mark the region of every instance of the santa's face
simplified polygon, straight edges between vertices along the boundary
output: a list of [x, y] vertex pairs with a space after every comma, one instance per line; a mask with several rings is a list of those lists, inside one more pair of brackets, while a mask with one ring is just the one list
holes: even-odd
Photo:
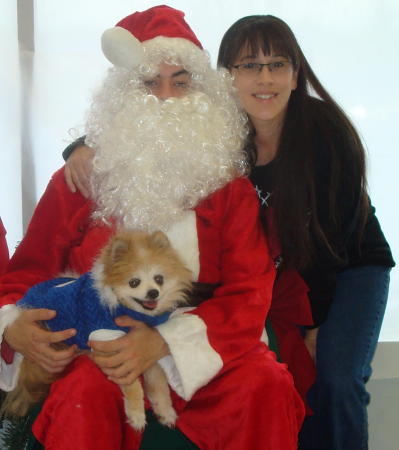
[[160, 99], [165, 100], [172, 97], [181, 97], [187, 94], [191, 85], [191, 75], [183, 66], [175, 65], [170, 65], [164, 62], [162, 62], [159, 67], [159, 72], [156, 76], [149, 78], [145, 78], [143, 81], [145, 86], [150, 94], [154, 95]]
[[103, 219], [113, 218], [124, 227], [149, 231], [158, 230], [167, 231], [172, 224], [182, 218], [186, 210], [193, 208], [203, 199], [245, 170], [245, 156], [241, 149], [246, 135], [246, 119], [232, 95], [231, 79], [225, 74], [214, 71], [210, 67], [201, 74], [192, 69], [194, 64], [182, 66], [178, 61], [168, 60], [139, 68], [135, 73], [120, 69], [112, 69], [94, 99], [86, 127], [87, 141], [96, 151], [91, 178], [93, 199], [96, 206], [94, 216]]

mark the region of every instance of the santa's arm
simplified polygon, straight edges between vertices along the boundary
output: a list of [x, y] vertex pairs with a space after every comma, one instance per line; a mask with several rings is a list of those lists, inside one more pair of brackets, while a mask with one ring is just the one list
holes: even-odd
[[0, 306], [14, 303], [23, 296], [27, 289], [35, 284], [56, 276], [60, 271], [64, 270], [68, 260], [68, 253], [74, 240], [78, 240], [82, 232], [83, 224], [79, 223], [75, 213], [88, 202], [80, 195], [70, 193], [65, 184], [63, 168], [54, 174], [45, 192], [36, 207], [25, 236], [17, 248], [9, 264], [7, 273], [0, 278]]
[[[228, 362], [238, 358], [258, 345], [264, 328], [266, 316], [270, 306], [275, 270], [269, 254], [258, 212], [258, 200], [251, 184], [246, 179], [239, 179], [212, 196], [207, 205], [208, 215], [208, 226], [214, 227], [216, 236], [220, 239], [220, 247], [210, 244], [207, 252], [217, 251], [221, 254], [217, 257], [220, 287], [215, 290], [213, 297], [192, 311], [176, 315], [167, 322], [157, 327], [159, 332], [168, 344], [171, 354], [160, 362], [166, 373], [172, 386], [183, 398], [188, 399], [201, 387], [208, 383]], [[201, 257], [207, 270], [215, 269], [205, 265], [207, 258]], [[200, 231], [199, 236], [200, 253], [203, 249]], [[206, 273], [200, 273], [200, 278], [207, 278]]]
[[16, 250], [9, 264], [7, 273], [0, 280], [0, 339], [1, 345], [0, 376], [0, 388], [7, 391], [13, 387], [21, 358], [19, 354], [15, 357], [7, 344], [2, 342], [4, 330], [14, 322], [18, 316], [18, 311], [15, 302], [22, 297], [27, 290], [35, 284], [53, 277], [65, 268], [68, 252], [72, 238], [70, 222], [74, 220], [73, 213], [80, 205], [84, 205], [85, 201], [80, 195], [70, 193], [66, 187], [62, 169], [54, 175], [36, 208], [25, 237]]

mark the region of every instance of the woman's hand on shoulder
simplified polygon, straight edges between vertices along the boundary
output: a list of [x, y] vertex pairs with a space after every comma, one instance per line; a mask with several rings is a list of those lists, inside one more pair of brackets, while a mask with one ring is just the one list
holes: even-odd
[[74, 150], [65, 163], [65, 178], [67, 185], [72, 192], [80, 191], [83, 196], [88, 197], [90, 192], [89, 181], [92, 165], [92, 161], [94, 154], [94, 150], [85, 145], [80, 145]]
[[76, 334], [75, 329], [70, 329], [57, 332], [53, 332], [45, 330], [39, 325], [39, 322], [48, 320], [54, 317], [55, 311], [44, 309], [31, 309], [22, 311], [14, 322], [5, 328], [4, 338], [12, 349], [20, 353], [25, 357], [35, 362], [50, 373], [57, 373], [63, 371], [66, 366], [73, 360], [76, 354], [76, 346], [71, 346], [65, 349], [57, 350], [51, 346], [53, 344], [60, 343]]

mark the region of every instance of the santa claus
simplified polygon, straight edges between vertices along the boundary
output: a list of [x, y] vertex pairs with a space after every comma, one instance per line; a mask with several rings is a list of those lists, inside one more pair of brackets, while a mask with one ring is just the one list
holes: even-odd
[[[258, 200], [250, 182], [244, 177], [246, 166], [242, 148], [246, 135], [245, 120], [233, 98], [230, 76], [211, 69], [208, 58], [181, 12], [163, 5], [132, 14], [103, 34], [103, 51], [114, 65], [94, 98], [87, 120], [87, 142], [96, 150], [91, 178], [91, 194], [89, 199], [67, 190], [62, 169], [54, 175], [37, 207], [26, 235], [12, 258], [8, 273], [1, 280], [0, 322], [4, 345], [16, 351], [12, 360], [2, 358], [0, 388], [12, 390], [18, 375], [18, 367], [23, 357], [32, 358], [50, 371], [64, 371], [53, 385], [33, 428], [36, 438], [48, 449], [85, 449], [192, 448], [234, 450], [260, 449], [288, 450], [297, 448], [297, 435], [303, 418], [304, 408], [285, 366], [276, 362], [274, 355], [261, 340], [266, 316], [270, 306], [275, 271], [258, 218]], [[53, 277], [66, 269], [85, 274], [113, 232], [120, 227], [152, 231], [160, 229], [166, 233], [208, 298], [192, 311], [180, 310], [166, 322], [153, 328], [126, 317], [117, 318], [117, 324], [131, 328], [125, 336], [110, 342], [90, 342], [94, 357], [74, 356], [74, 347], [57, 352], [49, 344], [70, 337], [74, 329], [54, 333], [41, 330], [35, 322], [50, 318], [54, 313], [47, 310], [19, 311], [14, 304], [30, 286]], [[155, 435], [148, 426], [144, 437], [125, 422], [123, 402], [118, 385], [128, 384], [157, 361], [161, 364], [172, 390], [174, 406], [178, 414], [176, 430], [162, 430], [157, 444], [147, 444]], [[167, 447], [168, 438], [174, 442]]]

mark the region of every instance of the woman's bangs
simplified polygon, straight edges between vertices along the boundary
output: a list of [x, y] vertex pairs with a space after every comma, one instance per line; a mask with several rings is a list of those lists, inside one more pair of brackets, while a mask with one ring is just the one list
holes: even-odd
[[295, 52], [290, 44], [290, 40], [288, 39], [272, 26], [267, 27], [263, 23], [256, 31], [252, 29], [252, 33], [246, 38], [246, 43], [242, 48], [247, 48], [250, 53], [254, 56], [258, 54], [261, 49], [265, 56], [282, 56], [288, 59], [296, 66], [297, 60]]

